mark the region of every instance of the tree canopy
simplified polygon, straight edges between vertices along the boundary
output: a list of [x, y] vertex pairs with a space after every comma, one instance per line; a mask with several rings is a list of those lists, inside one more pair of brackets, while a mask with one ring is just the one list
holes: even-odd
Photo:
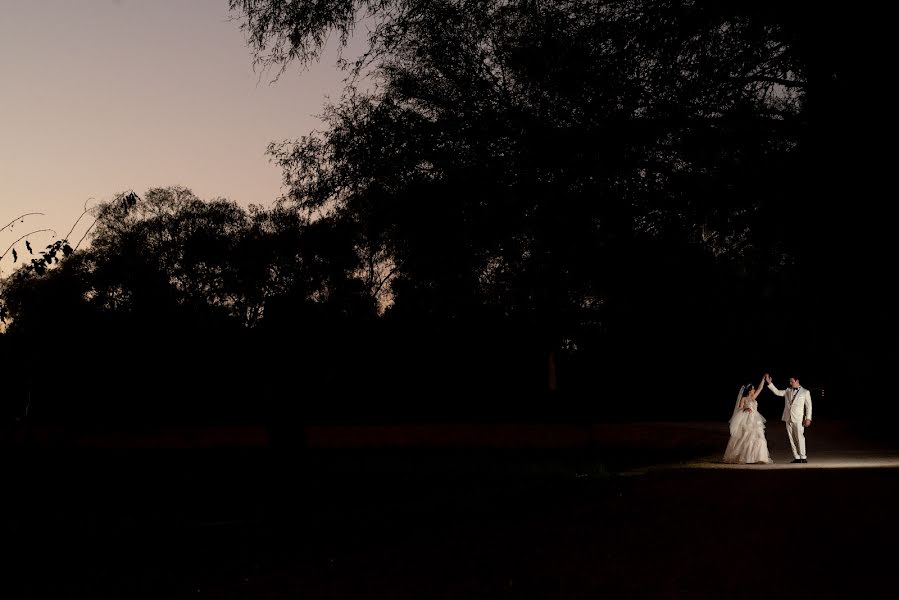
[[[811, 340], [804, 364], [816, 364], [833, 351], [851, 354], [852, 326], [845, 317], [832, 331], [819, 325], [833, 310], [855, 310], [870, 323], [886, 323], [886, 300], [867, 313], [866, 304], [846, 290], [820, 295], [812, 290], [836, 268], [841, 279], [861, 281], [853, 265], [883, 254], [826, 208], [824, 199], [874, 184], [858, 175], [877, 160], [851, 123], [863, 114], [853, 62], [832, 48], [837, 16], [808, 17], [797, 8], [772, 2], [472, 0], [230, 0], [258, 65], [280, 74], [321, 58], [329, 40], [337, 38], [348, 83], [342, 96], [324, 107], [322, 130], [272, 144], [268, 153], [283, 171], [285, 193], [273, 209], [243, 208], [226, 200], [201, 201], [184, 188], [152, 189], [141, 197], [125, 194], [97, 208], [91, 243], [56, 264], [45, 260], [6, 279], [2, 302], [12, 332], [58, 331], [66, 323], [141, 323], [150, 330], [276, 331], [295, 353], [279, 355], [279, 369], [290, 370], [293, 356], [329, 385], [358, 391], [390, 372], [396, 392], [421, 390], [440, 380], [444, 391], [553, 389], [558, 370], [568, 388], [591, 393], [612, 374], [623, 383], [651, 365], [655, 390], [698, 361], [727, 381], [788, 358], [778, 341], [786, 328]], [[351, 38], [365, 36], [363, 53], [349, 56]], [[855, 56], [865, 57], [858, 35], [847, 35]], [[846, 242], [836, 254], [822, 248], [835, 236]]]
[[343, 60], [353, 79], [343, 98], [326, 108], [324, 132], [271, 146], [272, 155], [285, 171], [286, 203], [308, 212], [358, 223], [363, 235], [362, 260], [379, 261], [390, 276], [395, 310], [453, 318], [475, 310], [532, 323], [551, 348], [608, 317], [616, 302], [627, 302], [627, 259], [639, 241], [691, 241], [717, 255], [768, 267], [789, 259], [760, 222], [795, 199], [797, 154], [805, 136], [807, 72], [797, 31], [775, 15], [697, 2], [626, 2], [441, 1], [309, 2], [297, 1], [233, 1], [259, 63], [272, 67], [317, 59], [330, 33], [345, 41], [362, 21], [373, 23], [366, 52], [356, 60]]

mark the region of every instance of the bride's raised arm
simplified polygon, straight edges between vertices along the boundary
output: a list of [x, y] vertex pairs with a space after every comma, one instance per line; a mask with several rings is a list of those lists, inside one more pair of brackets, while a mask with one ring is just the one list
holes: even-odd
[[765, 377], [764, 374], [760, 383], [756, 388], [754, 393], [752, 397], [753, 400], [755, 400], [761, 392], [764, 386], [765, 381]]

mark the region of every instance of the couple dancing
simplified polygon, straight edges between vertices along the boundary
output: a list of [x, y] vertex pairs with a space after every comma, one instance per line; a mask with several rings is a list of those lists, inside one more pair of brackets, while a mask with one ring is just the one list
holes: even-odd
[[770, 375], [766, 373], [757, 388], [749, 384], [741, 388], [733, 415], [729, 422], [731, 436], [723, 458], [724, 462], [744, 464], [763, 463], [771, 463], [764, 431], [766, 419], [758, 412], [757, 396], [761, 393], [763, 384], [767, 382], [768, 388], [777, 395], [785, 398], [785, 406], [782, 419], [785, 423], [794, 459], [791, 463], [807, 463], [804, 429], [811, 425], [812, 411], [811, 393], [801, 386], [797, 377], [791, 377], [789, 381], [790, 385], [786, 390], [780, 390], [773, 385]]

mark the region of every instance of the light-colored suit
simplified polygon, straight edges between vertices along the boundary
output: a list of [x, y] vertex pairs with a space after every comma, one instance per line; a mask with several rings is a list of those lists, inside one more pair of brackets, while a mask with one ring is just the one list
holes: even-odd
[[767, 387], [776, 395], [785, 397], [785, 406], [782, 419], [785, 423], [793, 454], [795, 459], [807, 459], [806, 452], [803, 421], [812, 419], [812, 404], [810, 391], [801, 387], [794, 389], [779, 390], [770, 382]]

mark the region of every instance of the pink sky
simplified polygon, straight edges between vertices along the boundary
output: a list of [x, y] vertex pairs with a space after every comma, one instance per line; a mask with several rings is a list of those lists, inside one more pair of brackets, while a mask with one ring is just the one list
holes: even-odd
[[[87, 199], [108, 200], [117, 192], [132, 189], [140, 195], [150, 186], [186, 185], [202, 198], [227, 197], [240, 203], [270, 205], [280, 192], [280, 172], [263, 154], [269, 141], [298, 137], [320, 127], [317, 117], [327, 96], [339, 97], [342, 76], [328, 59], [302, 73], [296, 66], [270, 86], [271, 75], [254, 73], [251, 55], [237, 22], [230, 21], [225, 0], [4, 0], [0, 27], [0, 228], [21, 212], [46, 212], [46, 217], [33, 217], [17, 228], [51, 228], [65, 236]], [[0, 232], [0, 253], [19, 236]], [[6, 275], [12, 266], [9, 255], [0, 266]], [[32, 244], [47, 244], [51, 239], [37, 237]]]

